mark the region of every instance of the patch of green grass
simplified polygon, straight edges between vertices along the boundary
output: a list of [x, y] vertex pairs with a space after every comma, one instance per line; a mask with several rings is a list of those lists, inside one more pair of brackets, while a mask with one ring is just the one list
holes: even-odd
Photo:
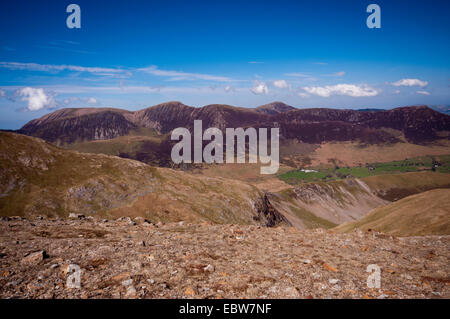
[[299, 170], [291, 171], [278, 175], [279, 178], [287, 183], [292, 184], [323, 181], [340, 180], [347, 178], [362, 178], [375, 175], [390, 174], [412, 172], [427, 170], [431, 171], [434, 163], [439, 163], [439, 166], [435, 170], [436, 172], [443, 173], [450, 173], [450, 155], [444, 155], [442, 156], [425, 156], [397, 161], [378, 163], [372, 163], [366, 166], [325, 168], [315, 168], [316, 172], [306, 172]]
[[308, 173], [300, 171], [290, 171], [279, 176], [282, 180], [288, 182], [293, 179], [300, 179], [306, 181], [311, 181], [322, 180], [326, 178], [327, 177], [327, 173], [323, 171], [319, 172], [312, 172]]
[[305, 226], [309, 228], [324, 228], [329, 229], [337, 226], [337, 224], [335, 224], [329, 221], [319, 217], [315, 215], [311, 212], [301, 207], [291, 205], [290, 207], [292, 211], [298, 217], [304, 222]]
[[348, 167], [343, 168], [340, 168], [336, 169], [334, 173], [335, 173], [336, 177], [341, 178], [345, 177], [349, 175], [358, 178], [370, 176], [371, 174], [370, 170], [366, 167]]

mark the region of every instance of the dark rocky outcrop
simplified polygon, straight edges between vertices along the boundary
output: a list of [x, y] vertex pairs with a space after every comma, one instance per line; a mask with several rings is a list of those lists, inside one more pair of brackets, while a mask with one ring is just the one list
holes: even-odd
[[255, 208], [258, 215], [254, 217], [254, 221], [258, 221], [267, 227], [273, 227], [282, 224], [292, 226], [292, 224], [279, 212], [273, 206], [270, 201], [267, 192], [255, 203]]

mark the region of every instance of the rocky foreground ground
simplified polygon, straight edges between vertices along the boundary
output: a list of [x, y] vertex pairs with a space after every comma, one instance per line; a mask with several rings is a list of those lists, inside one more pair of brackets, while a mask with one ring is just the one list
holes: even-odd
[[[367, 232], [356, 231], [349, 234], [339, 234], [323, 230], [302, 231], [287, 227], [268, 228], [255, 226], [172, 223], [155, 225], [142, 219], [100, 220], [80, 217], [75, 219], [21, 218], [3, 218], [0, 222], [0, 298], [7, 298], [450, 298], [450, 236], [395, 238], [371, 231]], [[381, 269], [381, 289], [369, 288], [367, 266], [376, 263]], [[69, 288], [67, 280], [73, 264], [80, 266], [81, 288]]]

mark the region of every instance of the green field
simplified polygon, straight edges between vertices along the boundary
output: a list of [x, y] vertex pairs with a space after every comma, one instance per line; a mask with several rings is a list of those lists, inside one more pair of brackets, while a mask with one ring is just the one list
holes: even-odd
[[433, 171], [433, 164], [437, 164], [436, 172], [445, 173], [450, 173], [450, 155], [445, 155], [441, 156], [425, 156], [408, 159], [401, 161], [397, 161], [378, 163], [371, 163], [364, 166], [348, 167], [341, 167], [337, 166], [330, 168], [309, 168], [317, 171], [315, 172], [306, 172], [299, 170], [290, 171], [279, 175], [278, 177], [285, 182], [291, 184], [295, 184], [309, 182], [339, 180], [347, 178], [359, 178], [377, 175], [399, 173], [422, 171], [426, 170]]

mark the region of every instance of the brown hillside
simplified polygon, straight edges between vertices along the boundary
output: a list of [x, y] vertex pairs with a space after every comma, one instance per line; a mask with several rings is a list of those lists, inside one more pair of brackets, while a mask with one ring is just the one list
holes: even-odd
[[285, 218], [273, 208], [261, 191], [246, 183], [227, 179], [197, 176], [165, 168], [155, 168], [140, 162], [107, 155], [80, 153], [59, 148], [42, 140], [13, 133], [0, 132], [0, 215], [7, 216], [17, 215], [26, 216], [38, 215], [66, 216], [71, 213], [106, 216], [140, 216], [152, 221], [180, 221], [249, 224], [272, 226], [285, 222]]
[[340, 232], [347, 232], [357, 228], [364, 230], [373, 229], [381, 232], [398, 236], [446, 235], [450, 235], [450, 189], [437, 189], [406, 197], [396, 202], [375, 209], [369, 214], [357, 222], [348, 223], [339, 226], [334, 229]]

